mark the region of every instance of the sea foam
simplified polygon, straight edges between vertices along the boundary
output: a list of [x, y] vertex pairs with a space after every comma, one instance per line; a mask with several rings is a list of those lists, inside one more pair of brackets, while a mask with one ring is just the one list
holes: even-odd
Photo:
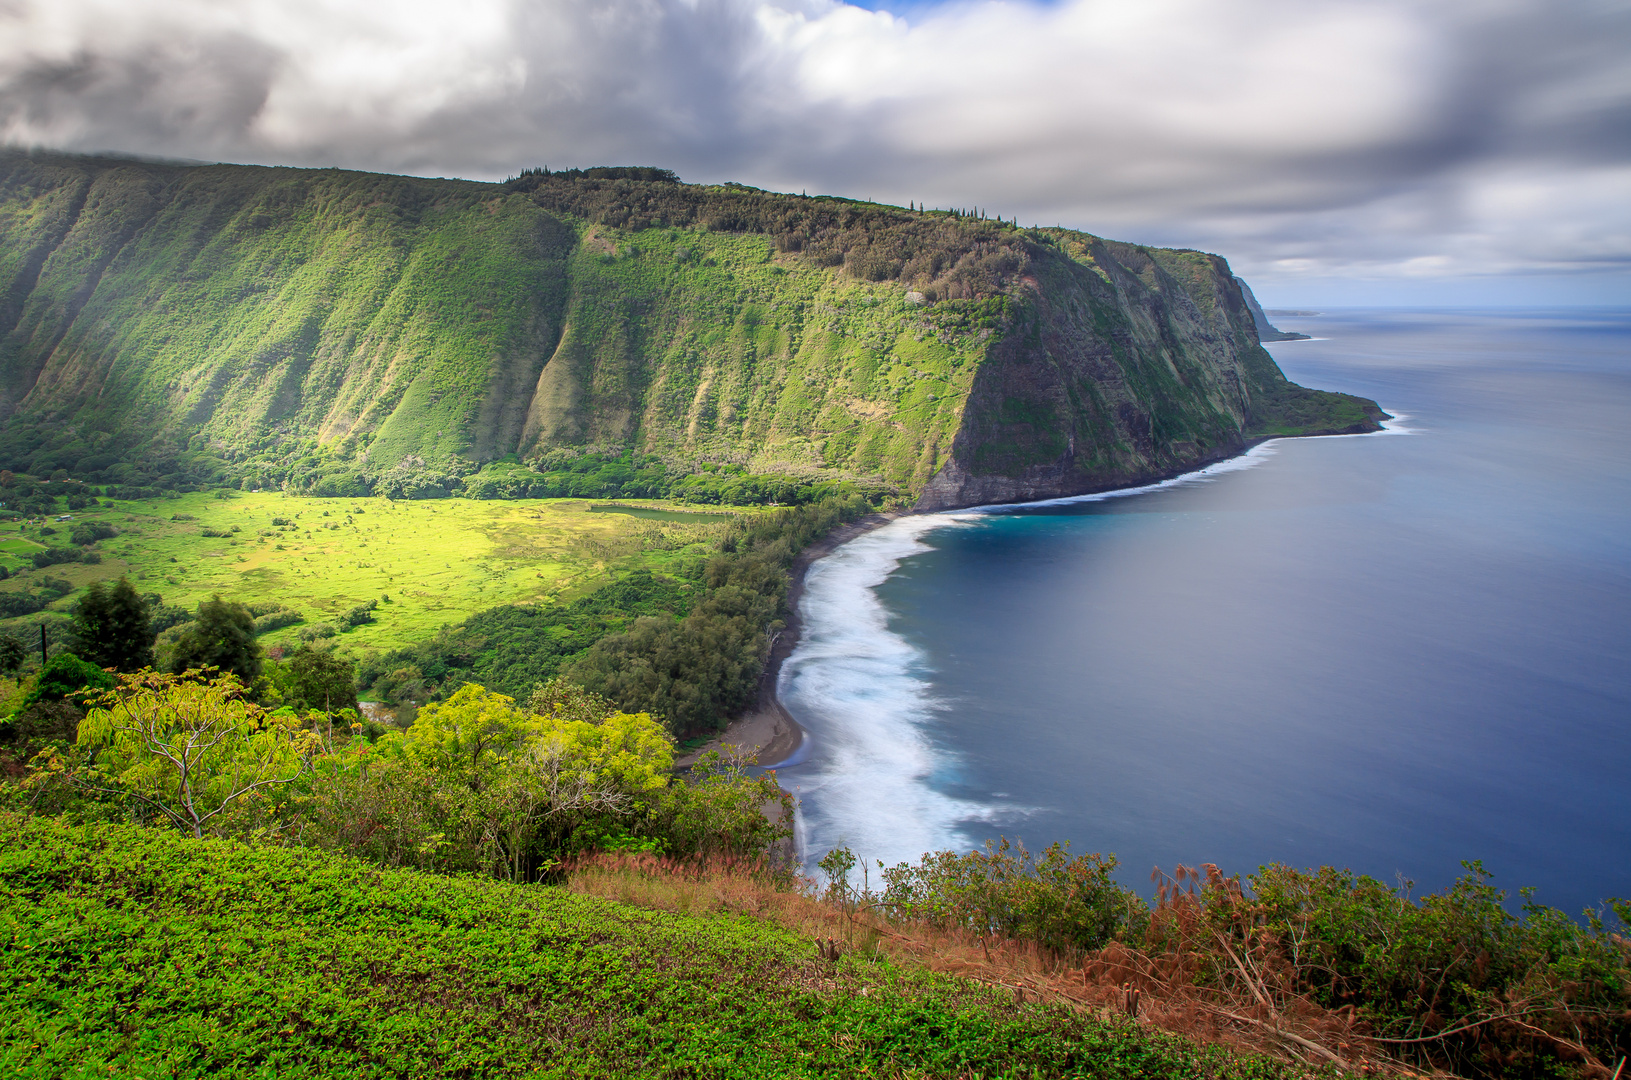
[[945, 705], [933, 697], [920, 651], [888, 628], [888, 613], [874, 592], [906, 558], [931, 549], [922, 539], [930, 531], [967, 524], [962, 514], [934, 514], [899, 519], [846, 543], [809, 567], [799, 607], [802, 629], [799, 643], [780, 671], [778, 694], [808, 734], [807, 750], [798, 761], [781, 770], [782, 780], [798, 797], [797, 837], [800, 853], [812, 864], [835, 846], [846, 845], [867, 860], [914, 861], [925, 852], [964, 845], [957, 834], [960, 821], [991, 820], [995, 808], [949, 795], [935, 785], [957, 766], [952, 756], [935, 745], [931, 735], [935, 716]]

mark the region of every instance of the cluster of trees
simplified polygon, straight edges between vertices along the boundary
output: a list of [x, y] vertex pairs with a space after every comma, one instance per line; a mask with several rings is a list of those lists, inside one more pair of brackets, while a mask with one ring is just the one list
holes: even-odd
[[[69, 741], [53, 743], [9, 796], [38, 812], [99, 816], [126, 815], [193, 835], [251, 836], [362, 855], [383, 864], [486, 874], [514, 881], [539, 880], [567, 857], [589, 850], [766, 856], [790, 833], [791, 807], [771, 776], [750, 776], [742, 759], [711, 755], [686, 781], [673, 778], [673, 739], [650, 715], [625, 713], [604, 699], [559, 680], [535, 688], [525, 704], [472, 683], [422, 711], [406, 732], [367, 726], [349, 708], [264, 708], [236, 675], [145, 671], [117, 675], [85, 693], [87, 709]], [[780, 806], [779, 823], [766, 816], [766, 805]]]
[[[279, 660], [268, 660], [256, 637], [266, 619], [292, 613], [278, 605], [265, 605], [271, 612], [257, 616], [257, 609], [215, 596], [192, 611], [164, 604], [157, 594], [139, 594], [126, 577], [114, 583], [94, 582], [84, 591], [76, 607], [68, 640], [50, 653], [11, 717], [0, 719], [0, 744], [10, 744], [10, 758], [24, 760], [50, 741], [70, 739], [81, 718], [86, 693], [113, 687], [111, 672], [134, 673], [153, 668], [172, 675], [205, 670], [226, 673], [250, 688], [261, 706], [332, 710], [357, 709], [353, 663], [330, 652], [302, 646]], [[26, 645], [12, 634], [0, 634], [0, 673], [16, 679], [28, 653]], [[361, 605], [352, 615], [370, 619], [371, 605]]]
[[648, 178], [639, 170], [590, 170], [553, 173], [529, 170], [506, 184], [511, 190], [529, 193], [539, 206], [606, 226], [630, 230], [701, 225], [715, 231], [764, 234], [783, 252], [801, 252], [819, 266], [841, 266], [851, 275], [871, 281], [898, 280], [923, 293], [928, 300], [981, 298], [999, 294], [1026, 267], [1035, 238], [1012, 225], [958, 212], [922, 212], [840, 198], [782, 195], [739, 185], [697, 186], [678, 184], [668, 177]]
[[698, 591], [695, 568], [684, 568], [675, 576], [656, 575], [646, 569], [634, 572], [571, 603], [560, 605], [506, 605], [486, 610], [410, 646], [364, 657], [358, 664], [358, 684], [386, 701], [421, 703], [447, 695], [464, 682], [476, 682], [521, 697], [536, 683], [549, 681], [602, 637], [620, 631], [639, 616], [683, 617], [688, 614]]
[[739, 465], [704, 463], [694, 469], [673, 467], [659, 459], [631, 451], [611, 452], [565, 448], [550, 451], [529, 466], [509, 460], [479, 471], [475, 463], [455, 461], [437, 469], [418, 463], [401, 464], [379, 474], [367, 474], [354, 464], [324, 459], [306, 471], [297, 466], [288, 471], [287, 479], [293, 492], [322, 497], [361, 497], [370, 495], [409, 500], [460, 497], [478, 499], [585, 498], [665, 498], [705, 505], [793, 505], [817, 501], [835, 494], [858, 492], [876, 495], [880, 489], [829, 478], [752, 473]]
[[[152, 498], [164, 492], [198, 491], [223, 484], [231, 473], [231, 464], [196, 436], [180, 444], [160, 438], [145, 442], [137, 431], [114, 435], [85, 428], [40, 422], [25, 416], [13, 416], [0, 431], [0, 466], [18, 476], [18, 491], [0, 497], [13, 509], [13, 501], [51, 499], [66, 496], [74, 510], [73, 500], [93, 498], [85, 484], [106, 485], [111, 498]], [[50, 506], [34, 500], [24, 512], [49, 512]]]
[[26, 472], [14, 472], [8, 469], [0, 469], [0, 501], [8, 515], [23, 516], [42, 516], [56, 512], [59, 499], [64, 500], [69, 510], [78, 511], [94, 504], [97, 493], [79, 481], [72, 479], [66, 470], [57, 469], [44, 479]]
[[645, 457], [628, 450], [618, 454], [559, 449], [546, 453], [531, 470], [510, 469], [466, 478], [460, 484], [461, 494], [471, 498], [666, 498], [703, 505], [797, 505], [853, 493], [876, 496], [880, 490], [860, 487], [852, 481], [751, 473], [741, 465], [705, 463], [694, 471], [673, 469], [655, 457]]

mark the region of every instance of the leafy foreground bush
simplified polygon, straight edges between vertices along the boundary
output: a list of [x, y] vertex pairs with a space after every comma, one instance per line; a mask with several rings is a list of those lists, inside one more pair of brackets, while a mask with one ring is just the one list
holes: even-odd
[[820, 960], [808, 941], [762, 921], [730, 916], [693, 917], [641, 910], [552, 888], [384, 869], [351, 858], [214, 840], [122, 824], [74, 825], [55, 819], [0, 816], [0, 1072], [15, 1077], [579, 1076], [726, 1077], [822, 1076], [1272, 1077], [1290, 1074], [1266, 1059], [1237, 1058], [1123, 1023], [1108, 1023], [879, 960]]

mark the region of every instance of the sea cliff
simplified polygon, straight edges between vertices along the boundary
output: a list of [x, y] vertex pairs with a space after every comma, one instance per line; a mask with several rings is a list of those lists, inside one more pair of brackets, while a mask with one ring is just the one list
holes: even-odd
[[495, 470], [558, 468], [576, 455], [659, 463], [673, 475], [723, 468], [796, 480], [847, 479], [888, 488], [925, 509], [1073, 493], [1143, 482], [1233, 454], [1258, 437], [1369, 429], [1381, 414], [1372, 402], [1293, 386], [1263, 350], [1241, 289], [1219, 256], [1122, 244], [1065, 229], [1030, 229], [953, 210], [910, 210], [838, 198], [782, 195], [734, 185], [686, 185], [659, 168], [529, 173], [502, 185], [321, 170], [189, 165], [5, 151], [0, 168], [0, 468], [180, 490], [219, 483], [338, 495], [469, 492]]

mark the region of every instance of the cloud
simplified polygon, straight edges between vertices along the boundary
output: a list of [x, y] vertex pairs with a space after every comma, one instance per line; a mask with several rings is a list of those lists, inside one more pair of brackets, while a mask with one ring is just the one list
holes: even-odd
[[0, 137], [15, 143], [76, 149], [497, 178], [536, 164], [661, 163], [694, 180], [735, 179], [768, 187], [971, 207], [1133, 239], [1219, 249], [1248, 274], [1288, 281], [1312, 275], [1410, 279], [1505, 274], [1626, 275], [1631, 257], [1631, 16], [1621, 3], [1586, 0], [1140, 0], [915, 4], [906, 17], [820, 0], [399, 0], [14, 0], [0, 11]]

